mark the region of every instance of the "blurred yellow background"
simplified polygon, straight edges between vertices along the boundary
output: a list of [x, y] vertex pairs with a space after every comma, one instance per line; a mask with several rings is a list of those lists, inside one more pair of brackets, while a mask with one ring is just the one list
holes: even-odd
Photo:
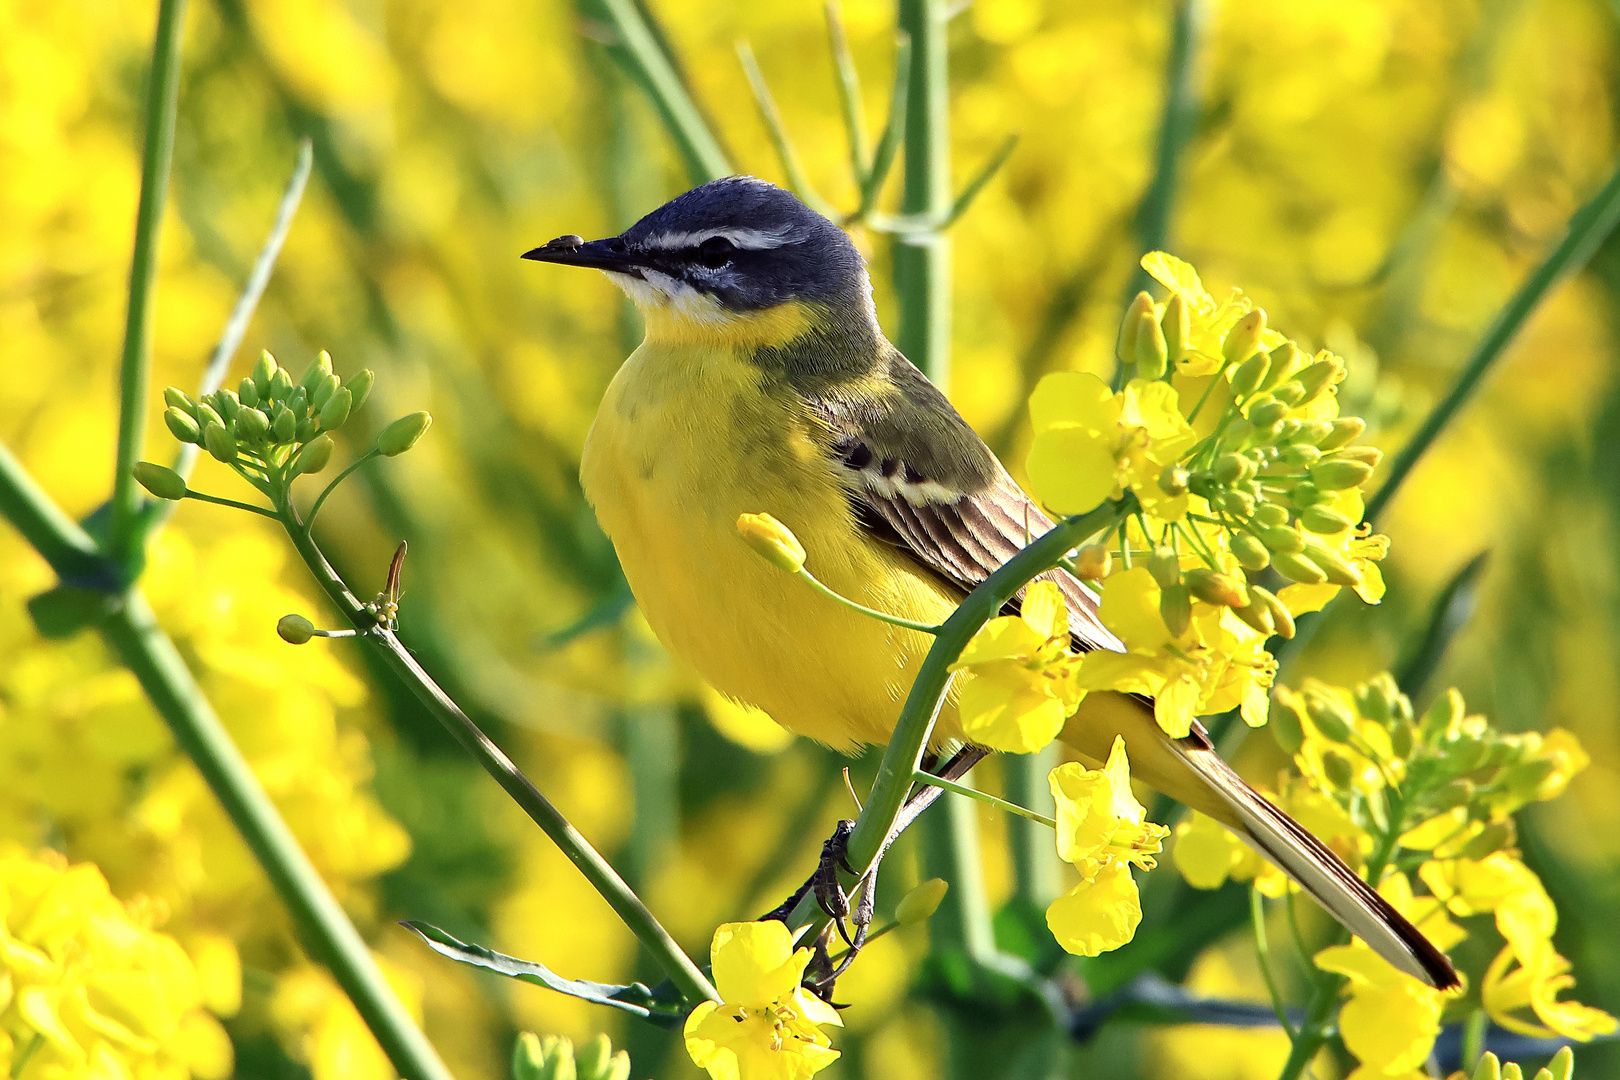
[[[188, 9], [173, 186], [159, 260], [154, 385], [194, 385], [272, 218], [302, 135], [314, 139], [316, 175], [229, 383], [266, 347], [295, 372], [325, 347], [342, 375], [370, 366], [380, 378], [346, 454], [396, 414], [428, 407], [438, 424], [412, 455], [368, 468], [323, 517], [321, 539], [363, 593], [378, 587], [394, 542], [410, 539], [401, 633], [423, 661], [635, 883], [688, 950], [703, 955], [714, 924], [774, 907], [849, 806], [834, 758], [718, 701], [666, 660], [622, 600], [622, 581], [574, 478], [596, 401], [636, 334], [620, 295], [604, 279], [520, 263], [517, 254], [558, 234], [611, 235], [689, 184], [653, 109], [601, 48], [611, 30], [591, 8], [556, 0], [195, 0]], [[1368, 416], [1378, 445], [1398, 449], [1497, 310], [1612, 166], [1616, 141], [1620, 14], [1599, 0], [1229, 0], [1212, 10], [1195, 72], [1202, 112], [1183, 161], [1170, 243], [1217, 291], [1240, 283], [1285, 333], [1349, 358], [1346, 410]], [[666, 1038], [545, 990], [477, 978], [431, 954], [391, 922], [410, 916], [588, 980], [652, 979], [628, 935], [565, 860], [397, 688], [341, 643], [285, 647], [272, 628], [290, 610], [321, 620], [317, 594], [268, 522], [189, 502], [160, 540], [146, 581], [156, 607], [263, 780], [461, 1078], [504, 1076], [512, 1031], [615, 1033], [644, 1075], [690, 1076], [694, 1069]], [[1620, 1007], [1620, 636], [1620, 387], [1612, 376], [1620, 260], [1612, 243], [1541, 308], [1480, 394], [1420, 467], [1382, 524], [1394, 540], [1383, 607], [1338, 613], [1285, 678], [1363, 679], [1404, 654], [1441, 586], [1478, 551], [1492, 552], [1478, 610], [1429, 690], [1454, 683], [1505, 730], [1569, 727], [1595, 761], [1563, 801], [1530, 816], [1522, 844], [1565, 914], [1559, 937], [1593, 1005]], [[1138, 250], [1132, 219], [1152, 172], [1173, 6], [976, 0], [951, 25], [953, 171], [968, 177], [1010, 132], [1021, 138], [1009, 162], [954, 230], [953, 400], [1017, 472], [1024, 452], [1027, 393], [1048, 370], [1111, 371], [1114, 329]], [[54, 579], [12, 531], [0, 531], [0, 837], [98, 862], [119, 897], [151, 896], [193, 954], [233, 941], [243, 962], [243, 1010], [228, 1022], [242, 1075], [281, 1076], [302, 1060], [320, 1080], [391, 1075], [329, 980], [302, 957], [266, 880], [128, 676], [90, 639], [42, 642], [22, 605]], [[69, 513], [87, 515], [108, 496], [116, 426], [116, 373], [139, 177], [141, 104], [156, 4], [0, 2], [0, 436]], [[733, 48], [751, 42], [818, 192], [845, 210], [856, 203], [819, 2], [653, 3], [693, 90], [740, 169], [784, 183]], [[942, 1050], [939, 1016], [906, 986], [927, 944], [920, 927], [886, 938], [840, 987], [849, 1027], [830, 1077], [932, 1077]], [[1274, 1076], [1281, 1034], [1114, 1026], [1072, 1055], [1074, 1075]], [[846, 0], [841, 11], [866, 88], [868, 128], [880, 131], [893, 71], [894, 5]], [[1193, 969], [1198, 988], [1260, 999], [1251, 948], [1242, 937]], [[986, 872], [993, 902], [1010, 890], [1005, 821], [984, 815]], [[890, 238], [860, 230], [891, 333]], [[1620, 1055], [1598, 1048], [1581, 1055], [1581, 1076], [1620, 1075]], [[230, 475], [205, 456], [194, 487], [229, 494]], [[173, 452], [152, 395], [149, 459]], [[915, 859], [902, 848], [884, 894], [916, 881]], [[1262, 778], [1282, 760], [1253, 739], [1247, 769]], [[558, 635], [595, 612], [601, 624], [560, 643]]]

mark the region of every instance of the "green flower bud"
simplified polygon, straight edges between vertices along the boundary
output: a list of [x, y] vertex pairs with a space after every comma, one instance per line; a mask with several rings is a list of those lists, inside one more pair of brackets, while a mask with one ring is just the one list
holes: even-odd
[[326, 430], [336, 430], [346, 422], [351, 410], [352, 396], [349, 390], [340, 388], [330, 395], [320, 410], [319, 421], [321, 427]]
[[203, 430], [203, 444], [212, 456], [221, 462], [229, 464], [236, 460], [236, 446], [233, 438], [223, 425], [211, 421]]
[[1301, 526], [1312, 533], [1329, 534], [1340, 532], [1351, 527], [1352, 523], [1343, 515], [1325, 505], [1318, 504], [1307, 508], [1301, 512], [1299, 520]]
[[225, 420], [213, 407], [204, 402], [200, 402], [197, 406], [197, 423], [204, 431], [211, 423], [225, 428]]
[[1221, 440], [1222, 445], [1230, 450], [1237, 451], [1243, 450], [1254, 441], [1256, 430], [1255, 425], [1245, 418], [1240, 417], [1229, 424]]
[[1156, 582], [1162, 588], [1169, 588], [1179, 583], [1181, 578], [1179, 560], [1174, 550], [1168, 546], [1160, 545], [1155, 548], [1153, 552], [1145, 561], [1145, 565]]
[[1502, 1080], [1502, 1072], [1499, 1060], [1493, 1052], [1486, 1052], [1478, 1062], [1473, 1073], [1472, 1080]]
[[308, 642], [314, 635], [315, 628], [307, 618], [297, 614], [290, 614], [281, 618], [277, 624], [278, 635], [285, 641], [291, 644], [300, 645]]
[[1082, 546], [1076, 553], [1072, 561], [1076, 575], [1085, 580], [1100, 581], [1106, 578], [1111, 570], [1111, 553], [1107, 547], [1101, 544], [1092, 543]]
[[251, 372], [251, 377], [255, 385], [260, 401], [264, 402], [270, 399], [270, 389], [275, 373], [279, 368], [274, 359], [268, 351], [263, 351]]
[[319, 411], [342, 384], [337, 376], [329, 374], [319, 381], [314, 388], [310, 390], [310, 407], [314, 410]]
[[1425, 802], [1438, 814], [1470, 803], [1475, 796], [1476, 788], [1472, 782], [1466, 779], [1454, 779], [1431, 792]]
[[1270, 610], [1277, 635], [1285, 639], [1293, 639], [1296, 628], [1292, 614], [1276, 595], [1262, 587], [1250, 584], [1250, 592], [1264, 601]]
[[1157, 481], [1159, 488], [1168, 496], [1177, 497], [1187, 492], [1189, 484], [1189, 472], [1179, 464], [1173, 463], [1164, 467], [1159, 474]]
[[1297, 382], [1289, 381], [1277, 387], [1270, 392], [1275, 399], [1283, 402], [1291, 407], [1297, 405], [1304, 399], [1305, 391]]
[[150, 493], [159, 499], [172, 501], [183, 499], [187, 491], [187, 486], [183, 478], [171, 469], [150, 462], [143, 461], [133, 464], [132, 473], [135, 480]]
[[243, 408], [238, 414], [235, 424], [235, 432], [239, 440], [253, 444], [262, 442], [268, 437], [270, 430], [269, 420], [262, 411], [256, 408]]
[[1205, 603], [1237, 609], [1249, 607], [1250, 598], [1246, 588], [1231, 577], [1205, 567], [1196, 567], [1185, 572], [1184, 579], [1192, 595]]
[[1340, 790], [1348, 790], [1352, 785], [1354, 777], [1353, 768], [1348, 758], [1338, 752], [1330, 750], [1322, 753], [1322, 764], [1325, 777], [1330, 785]]
[[1225, 484], [1234, 484], [1254, 474], [1253, 462], [1245, 456], [1234, 453], [1229, 453], [1217, 458], [1212, 468], [1215, 477]]
[[1311, 536], [1307, 536], [1304, 555], [1323, 570], [1327, 582], [1343, 586], [1360, 586], [1364, 580], [1361, 572], [1341, 553], [1321, 543]]
[[320, 425], [318, 417], [311, 416], [299, 421], [296, 428], [293, 441], [303, 443], [310, 441], [320, 432]]
[[1303, 362], [1303, 353], [1291, 342], [1285, 342], [1270, 351], [1268, 371], [1259, 388], [1263, 390], [1269, 390], [1287, 381]]
[[237, 414], [241, 408], [240, 402], [235, 392], [228, 389], [222, 389], [214, 395], [215, 406], [217, 410], [229, 425], [234, 425]]
[[1282, 449], [1279, 458], [1284, 464], [1296, 468], [1306, 468], [1316, 463], [1321, 458], [1321, 452], [1313, 445], [1306, 443], [1294, 442]]
[[1295, 486], [1290, 497], [1294, 506], [1301, 510], [1314, 505], [1321, 500], [1322, 496], [1320, 491], [1316, 484], [1308, 481], [1302, 481]]
[[431, 415], [424, 410], [400, 418], [391, 423], [379, 436], [376, 445], [377, 450], [384, 456], [395, 456], [409, 450], [428, 429], [433, 421]]
[[1269, 606], [1260, 597], [1254, 597], [1247, 606], [1232, 609], [1241, 620], [1259, 633], [1269, 636], [1275, 633], [1275, 624]]
[[1573, 1053], [1571, 1048], [1567, 1045], [1562, 1047], [1557, 1051], [1549, 1062], [1546, 1068], [1550, 1075], [1550, 1080], [1571, 1080], [1573, 1071]]
[[269, 382], [269, 391], [268, 396], [271, 401], [285, 403], [290, 396], [294, 388], [290, 377], [284, 368], [277, 367]]
[[1473, 860], [1482, 860], [1496, 852], [1512, 846], [1516, 840], [1516, 831], [1512, 817], [1488, 825], [1477, 834], [1465, 843], [1460, 853], [1462, 857]]
[[1162, 588], [1160, 602], [1160, 614], [1167, 628], [1173, 636], [1178, 638], [1185, 634], [1190, 625], [1191, 615], [1191, 596], [1187, 585], [1178, 585]]
[[790, 573], [798, 573], [803, 567], [806, 555], [805, 549], [788, 527], [768, 513], [744, 513], [737, 519], [736, 528], [747, 544], [774, 566]]
[[1136, 336], [1135, 360], [1139, 377], [1152, 381], [1162, 377], [1167, 368], [1169, 352], [1164, 332], [1150, 310], [1138, 315], [1139, 325]]
[[332, 363], [330, 355], [326, 351], [322, 350], [306, 369], [300, 378], [299, 385], [313, 398], [315, 390], [321, 381], [332, 374]]
[[1346, 370], [1341, 363], [1334, 359], [1323, 359], [1307, 366], [1294, 378], [1303, 390], [1302, 403], [1311, 401], [1320, 395], [1322, 391], [1342, 379]]
[[1435, 743], [1444, 738], [1454, 737], [1460, 730], [1461, 723], [1465, 715], [1465, 705], [1460, 693], [1454, 686], [1432, 702], [1419, 723], [1420, 732], [1425, 742]]
[[1285, 403], [1272, 397], [1268, 397], [1251, 406], [1247, 414], [1250, 421], [1257, 428], [1263, 429], [1273, 427], [1285, 418], [1288, 407]]
[[1296, 435], [1296, 442], [1309, 444], [1315, 447], [1332, 432], [1333, 426], [1332, 422], [1325, 420], [1302, 420], [1299, 430]]
[[170, 407], [163, 413], [163, 418], [172, 435], [181, 442], [196, 444], [201, 442], [201, 433], [198, 423], [192, 416], [176, 407]]
[[1345, 460], [1363, 463], [1370, 467], [1375, 468], [1382, 460], [1383, 452], [1375, 447], [1364, 445], [1355, 445], [1342, 448], [1332, 454], [1332, 460]]
[[1190, 313], [1185, 301], [1180, 293], [1173, 293], [1166, 302], [1164, 313], [1161, 323], [1162, 332], [1166, 343], [1168, 361], [1172, 365], [1179, 361], [1185, 352], [1191, 334]]
[[321, 434], [303, 446], [296, 460], [298, 474], [315, 474], [323, 470], [330, 461], [335, 443], [329, 435]]
[[1534, 801], [1544, 781], [1558, 770], [1558, 763], [1549, 757], [1520, 762], [1503, 771], [1499, 777], [1499, 782], [1507, 787], [1512, 794], [1525, 801]]
[[908, 892], [902, 899], [896, 909], [895, 918], [900, 925], [907, 926], [920, 924], [932, 916], [940, 905], [948, 890], [948, 883], [941, 878], [933, 878], [919, 884]]
[[1273, 437], [1275, 442], [1280, 445], [1289, 442], [1295, 438], [1299, 432], [1301, 421], [1296, 418], [1289, 417], [1282, 420], [1277, 424]]
[[1306, 710], [1312, 721], [1323, 736], [1333, 742], [1346, 743], [1351, 737], [1356, 718], [1349, 708], [1334, 695], [1320, 692], [1306, 692], [1305, 697]]
[[261, 399], [256, 385], [251, 377], [244, 377], [240, 382], [238, 388], [239, 399], [244, 406], [254, 408], [258, 406]]
[[1279, 525], [1262, 529], [1259, 534], [1260, 541], [1275, 555], [1279, 553], [1301, 553], [1305, 548], [1304, 538], [1294, 529]]
[[1357, 687], [1354, 693], [1360, 714], [1387, 726], [1395, 718], [1394, 701], [1401, 694], [1391, 674], [1384, 672]]
[[271, 432], [273, 440], [279, 444], [285, 444], [293, 441], [296, 434], [296, 421], [292, 412], [283, 404], [277, 404], [271, 423]]
[[296, 420], [300, 420], [306, 416], [308, 408], [308, 395], [304, 388], [300, 386], [294, 387], [285, 402], [287, 408], [294, 416]]
[[1136, 362], [1137, 337], [1141, 326], [1140, 316], [1145, 313], [1151, 318], [1154, 308], [1151, 296], [1143, 290], [1137, 294], [1128, 307], [1121, 321], [1120, 330], [1116, 345], [1116, 358], [1121, 365], [1128, 366]]
[[1270, 365], [1270, 356], [1262, 351], [1256, 353], [1232, 368], [1229, 376], [1232, 393], [1235, 399], [1242, 399], [1256, 392], [1268, 372]]
[[349, 379], [344, 385], [350, 392], [352, 397], [351, 412], [359, 410], [367, 399], [374, 383], [374, 373], [369, 369], [362, 369]]
[[1267, 503], [1258, 507], [1254, 515], [1254, 520], [1257, 525], [1264, 527], [1272, 527], [1286, 524], [1289, 518], [1288, 510], [1282, 506], [1272, 503]]
[[1252, 495], [1242, 490], [1228, 490], [1218, 500], [1222, 509], [1231, 515], [1241, 520], [1249, 518], [1253, 513], [1255, 506], [1255, 501]]
[[1257, 308], [1250, 311], [1237, 321], [1228, 332], [1222, 347], [1223, 357], [1229, 363], [1240, 363], [1256, 352], [1266, 325], [1266, 318], [1263, 310]]
[[1231, 536], [1229, 543], [1230, 550], [1241, 566], [1250, 571], [1260, 571], [1270, 564], [1270, 555], [1263, 543], [1253, 535], [1246, 533], [1239, 533]]
[[1273, 546], [1272, 551], [1272, 566], [1282, 576], [1292, 581], [1304, 584], [1319, 584], [1327, 581], [1327, 575], [1319, 566], [1304, 555], [1296, 552], [1280, 551]]
[[1279, 697], [1274, 697], [1269, 709], [1267, 726], [1279, 748], [1290, 757], [1297, 753], [1303, 744], [1304, 734], [1300, 716], [1292, 702]]
[[165, 403], [169, 407], [178, 409], [188, 414], [194, 414], [195, 405], [189, 396], [177, 388], [171, 386], [164, 390], [163, 395]]
[[1324, 452], [1333, 450], [1348, 445], [1363, 434], [1366, 428], [1365, 421], [1357, 417], [1341, 417], [1331, 422], [1329, 433], [1316, 443]]
[[578, 1080], [599, 1080], [602, 1073], [607, 1067], [612, 1056], [611, 1044], [606, 1034], [600, 1034], [575, 1049], [575, 1060]]
[[1335, 458], [1318, 463], [1310, 469], [1312, 480], [1320, 490], [1330, 491], [1347, 489], [1360, 486], [1371, 474], [1373, 467], [1365, 462]]

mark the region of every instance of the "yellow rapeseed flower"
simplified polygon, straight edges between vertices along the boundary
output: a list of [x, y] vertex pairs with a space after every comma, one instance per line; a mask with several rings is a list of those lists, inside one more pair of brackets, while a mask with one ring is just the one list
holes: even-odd
[[972, 673], [962, 690], [958, 708], [964, 733], [976, 743], [1004, 752], [1027, 753], [1040, 750], [1054, 739], [1083, 696], [1074, 679], [1080, 660], [1070, 652], [1070, 633], [1066, 605], [1056, 584], [1038, 580], [1027, 588], [1019, 615], [993, 618], [971, 640], [951, 669]]
[[725, 1003], [703, 1002], [692, 1012], [684, 1028], [686, 1047], [692, 1060], [716, 1080], [806, 1080], [839, 1057], [819, 1025], [842, 1025], [836, 1010], [800, 985], [811, 954], [808, 949], [793, 950], [791, 934], [782, 922], [768, 921], [722, 924], [716, 931], [710, 948], [714, 979]]
[[1139, 894], [1129, 866], [1151, 869], [1169, 830], [1146, 820], [1146, 811], [1131, 793], [1128, 761], [1123, 740], [1117, 736], [1104, 769], [1094, 771], [1076, 763], [1063, 764], [1048, 775], [1056, 806], [1058, 855], [1078, 869], [1082, 880], [1072, 891], [1054, 901], [1047, 909], [1047, 922], [1058, 943], [1073, 954], [1094, 956], [1129, 942], [1141, 918]]

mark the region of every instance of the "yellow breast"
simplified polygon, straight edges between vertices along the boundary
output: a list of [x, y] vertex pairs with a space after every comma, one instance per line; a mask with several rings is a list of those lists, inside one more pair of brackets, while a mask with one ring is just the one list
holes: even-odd
[[[785, 727], [837, 748], [887, 740], [930, 638], [872, 620], [813, 592], [805, 583], [771, 566], [749, 549], [734, 527], [743, 512], [770, 512], [794, 531], [808, 551], [807, 567], [833, 589], [863, 604], [913, 620], [938, 623], [953, 609], [956, 598], [893, 549], [869, 539], [858, 526], [815, 421], [789, 391], [769, 389], [737, 344], [664, 339], [643, 344], [624, 364], [608, 390], [586, 443], [581, 472], [583, 487], [618, 555], [639, 605], [662, 642], [721, 692], [761, 709]], [[955, 717], [941, 720], [948, 735]]]

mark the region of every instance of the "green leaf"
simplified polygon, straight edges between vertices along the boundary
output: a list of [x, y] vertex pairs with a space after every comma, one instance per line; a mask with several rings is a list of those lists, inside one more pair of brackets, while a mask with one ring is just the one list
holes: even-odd
[[49, 639], [64, 639], [98, 622], [116, 608], [117, 598], [104, 591], [69, 585], [59, 585], [28, 600], [27, 607], [36, 627], [43, 636]]
[[402, 925], [416, 933], [434, 950], [451, 959], [591, 1002], [619, 1009], [661, 1026], [672, 1027], [680, 1025], [687, 1015], [672, 985], [666, 992], [662, 986], [655, 989], [636, 982], [628, 985], [606, 984], [563, 978], [541, 964], [505, 955], [474, 944], [464, 943], [437, 927], [419, 921], [402, 921]]

